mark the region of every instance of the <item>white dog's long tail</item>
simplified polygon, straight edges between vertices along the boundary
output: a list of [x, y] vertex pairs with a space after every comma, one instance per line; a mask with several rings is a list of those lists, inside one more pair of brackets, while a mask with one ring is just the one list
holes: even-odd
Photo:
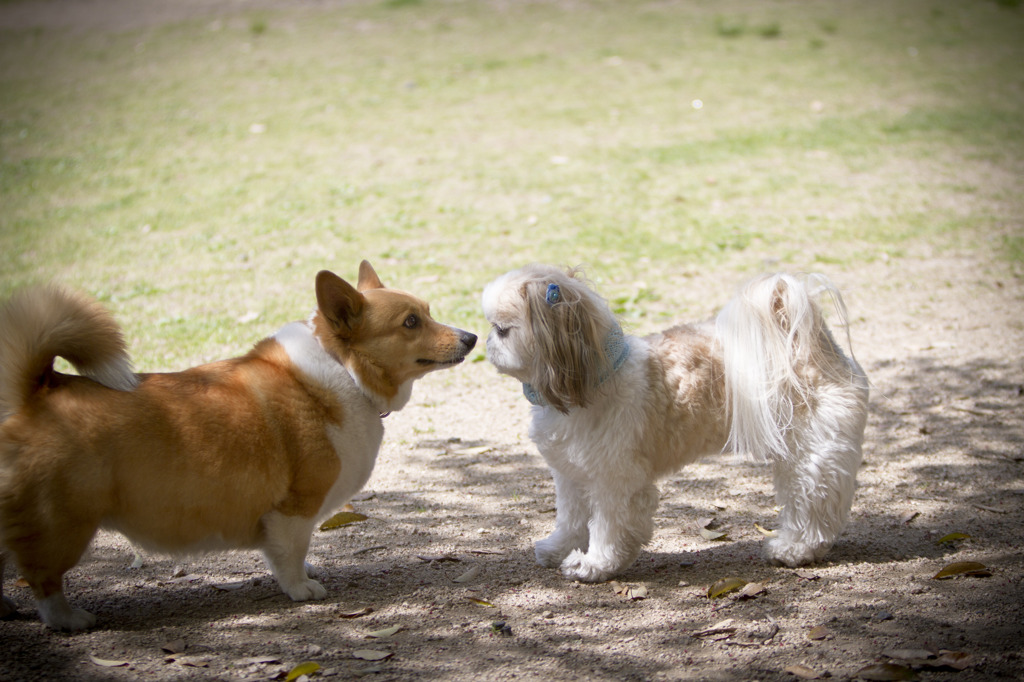
[[823, 294], [831, 296], [842, 325], [846, 325], [846, 309], [838, 289], [823, 275], [811, 275], [803, 279], [784, 274], [765, 275], [752, 281], [722, 310], [717, 319], [717, 331], [724, 353], [726, 397], [731, 417], [731, 429], [726, 449], [745, 454], [760, 462], [784, 460], [792, 451], [789, 434], [792, 429], [796, 410], [813, 401], [813, 394], [822, 380], [849, 385], [862, 372], [854, 360], [847, 360], [826, 326], [816, 298]]
[[56, 356], [64, 357], [81, 373], [108, 387], [123, 390], [132, 390], [139, 382], [132, 370], [121, 330], [108, 311], [92, 299], [57, 286], [50, 285], [18, 291], [0, 310], [0, 421], [18, 411], [35, 391], [43, 384]]

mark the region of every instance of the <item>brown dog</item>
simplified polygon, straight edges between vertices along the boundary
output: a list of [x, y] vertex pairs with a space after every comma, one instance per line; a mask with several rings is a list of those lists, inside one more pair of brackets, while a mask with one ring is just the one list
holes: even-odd
[[[63, 594], [63, 574], [75, 565], [100, 526], [122, 532], [140, 546], [159, 552], [187, 553], [236, 548], [260, 548], [283, 591], [296, 601], [325, 598], [325, 588], [307, 576], [304, 561], [314, 524], [351, 498], [370, 477], [383, 433], [382, 416], [407, 404], [413, 382], [427, 373], [460, 363], [475, 344], [477, 336], [433, 321], [426, 303], [407, 293], [385, 288], [368, 262], [361, 263], [357, 289], [327, 270], [316, 276], [317, 309], [308, 321], [288, 324], [244, 356], [169, 374], [133, 374], [120, 330], [109, 314], [94, 301], [53, 286], [17, 293], [0, 312], [0, 545], [12, 553], [35, 595], [41, 619], [51, 628], [74, 630], [90, 627], [96, 619], [86, 611], [71, 608]], [[52, 368], [56, 355], [69, 360], [83, 376], [62, 375]], [[14, 606], [4, 598], [0, 612]]]

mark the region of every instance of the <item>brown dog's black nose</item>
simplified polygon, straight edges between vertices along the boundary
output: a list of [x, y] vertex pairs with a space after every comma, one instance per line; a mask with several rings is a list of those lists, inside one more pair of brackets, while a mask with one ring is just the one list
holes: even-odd
[[475, 345], [477, 341], [478, 337], [474, 334], [464, 331], [460, 330], [460, 341], [466, 348], [467, 352], [472, 349]]

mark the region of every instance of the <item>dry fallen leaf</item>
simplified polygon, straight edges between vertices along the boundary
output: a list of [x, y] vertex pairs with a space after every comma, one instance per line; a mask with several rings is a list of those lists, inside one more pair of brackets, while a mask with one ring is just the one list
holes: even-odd
[[700, 528], [699, 531], [700, 535], [706, 540], [710, 541], [724, 539], [728, 534], [724, 531], [716, 531], [705, 528]]
[[498, 608], [495, 605], [485, 600], [474, 597], [467, 597], [468, 600], [478, 605], [493, 608]]
[[828, 638], [831, 634], [828, 628], [823, 625], [817, 625], [810, 629], [807, 634], [808, 639], [814, 640], [816, 641]]
[[980, 563], [968, 561], [966, 562], [955, 562], [946, 566], [933, 576], [933, 579], [945, 579], [959, 575], [963, 575], [977, 577], [988, 577], [992, 575], [986, 566]]
[[361, 660], [374, 661], [378, 661], [386, 659], [392, 656], [393, 652], [373, 650], [357, 650], [352, 653], [353, 657]]
[[784, 671], [803, 679], [815, 680], [821, 678], [821, 675], [816, 671], [804, 665], [790, 665], [785, 668]]
[[794, 574], [799, 578], [804, 580], [811, 581], [817, 580], [821, 577], [819, 575], [811, 571], [803, 569], [794, 570]]
[[453, 582], [460, 583], [466, 583], [471, 581], [480, 576], [482, 569], [480, 565], [475, 565], [459, 576], [453, 579]]
[[924, 664], [928, 666], [940, 669], [945, 668], [951, 668], [958, 671], [963, 670], [973, 665], [975, 661], [973, 655], [961, 652], [941, 650], [938, 657], [934, 662], [929, 661]]
[[347, 511], [340, 511], [329, 518], [320, 525], [319, 530], [324, 531], [341, 527], [349, 524], [366, 520], [367, 516], [357, 512]]
[[857, 671], [856, 677], [865, 680], [869, 680], [879, 682], [890, 682], [906, 680], [917, 680], [918, 678], [915, 672], [909, 667], [896, 664], [875, 664], [864, 667]]
[[953, 532], [944, 536], [935, 542], [938, 544], [949, 544], [957, 541], [971, 538], [970, 535], [960, 532]]
[[280, 657], [267, 655], [269, 656], [264, 656], [250, 657], [236, 660], [234, 663], [236, 667], [246, 667], [252, 665], [263, 665], [273, 663], [280, 663]]
[[387, 545], [375, 545], [361, 548], [353, 551], [352, 554], [354, 556], [370, 552], [387, 548]]
[[369, 614], [373, 612], [373, 609], [369, 607], [364, 607], [364, 608], [354, 611], [338, 614], [340, 618], [344, 618], [348, 619], [361, 617]]
[[165, 582], [173, 584], [188, 583], [204, 580], [203, 576], [196, 574], [184, 574], [186, 575], [176, 576]]
[[764, 584], [755, 582], [753, 583], [749, 583], [744, 586], [736, 596], [736, 599], [752, 599], [764, 593], [765, 589]]
[[940, 650], [937, 654], [931, 651], [922, 649], [899, 649], [883, 651], [883, 656], [901, 661], [914, 668], [922, 668], [937, 671], [961, 671], [973, 665], [975, 661], [973, 656], [968, 653], [945, 650]]
[[233, 582], [212, 584], [214, 588], [223, 591], [235, 591], [240, 589], [246, 585], [246, 581], [237, 581]]
[[367, 637], [380, 639], [385, 638], [389, 638], [401, 630], [401, 625], [396, 625], [391, 627], [367, 633]]
[[183, 653], [186, 650], [187, 646], [186, 642], [182, 639], [178, 639], [166, 643], [161, 646], [161, 650], [173, 654]]
[[285, 682], [291, 682], [302, 676], [308, 676], [320, 670], [321, 666], [315, 662], [305, 662], [296, 666], [290, 670], [285, 678]]
[[614, 593], [625, 597], [632, 600], [639, 600], [646, 599], [648, 595], [648, 588], [644, 585], [633, 586], [621, 584], [613, 580], [610, 584]]
[[882, 655], [888, 658], [903, 660], [915, 660], [920, 659], [922, 660], [931, 658], [935, 655], [933, 652], [923, 649], [895, 649], [883, 651]]
[[766, 537], [777, 537], [777, 531], [764, 528], [759, 524], [755, 522], [754, 526], [757, 531]]
[[711, 585], [707, 592], [708, 598], [715, 599], [743, 587], [748, 583], [744, 580], [736, 577], [727, 577], [717, 581]]
[[730, 618], [719, 622], [703, 630], [692, 632], [691, 636], [698, 638], [709, 637], [713, 637], [721, 635], [730, 635], [736, 632], [737, 629], [734, 625], [735, 620]]
[[454, 450], [453, 452], [460, 455], [477, 455], [486, 453], [492, 450], [493, 446], [478, 446], [476, 447], [470, 447]]
[[909, 511], [902, 515], [900, 520], [903, 525], [908, 524], [920, 515], [920, 511]]
[[102, 659], [92, 655], [89, 655], [91, 662], [97, 666], [109, 668], [128, 666], [130, 662], [126, 661], [122, 661]]
[[714, 517], [703, 517], [698, 519], [696, 522], [698, 529], [708, 528], [715, 521]]

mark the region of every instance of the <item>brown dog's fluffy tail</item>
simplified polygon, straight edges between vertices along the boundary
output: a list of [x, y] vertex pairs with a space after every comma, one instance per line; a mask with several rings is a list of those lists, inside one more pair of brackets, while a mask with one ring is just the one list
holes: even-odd
[[79, 373], [113, 389], [132, 390], [139, 382], [132, 370], [121, 329], [107, 310], [90, 298], [55, 285], [48, 285], [18, 291], [0, 310], [0, 421], [18, 411], [43, 382], [52, 369], [55, 357], [60, 356], [70, 362]]

